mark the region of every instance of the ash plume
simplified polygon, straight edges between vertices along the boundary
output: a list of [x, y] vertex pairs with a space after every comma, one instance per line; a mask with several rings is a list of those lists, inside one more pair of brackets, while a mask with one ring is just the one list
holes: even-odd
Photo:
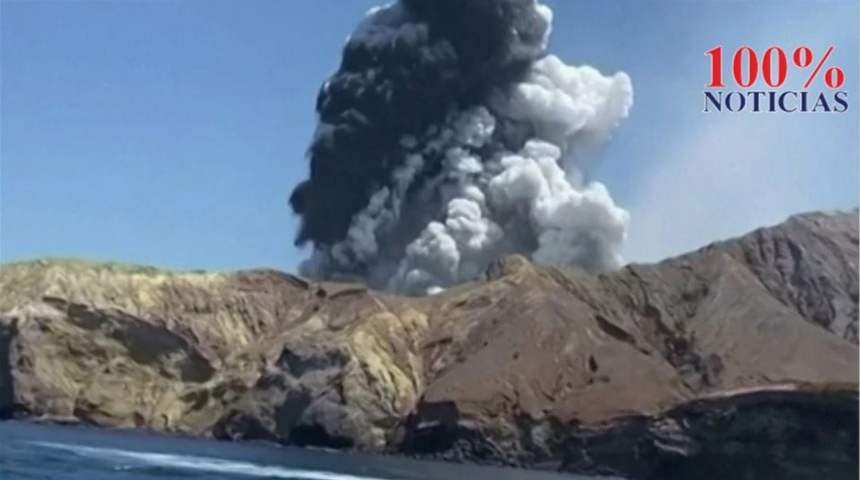
[[492, 260], [504, 254], [519, 253], [546, 265], [577, 265], [594, 272], [619, 267], [629, 214], [615, 205], [604, 185], [586, 179], [579, 166], [579, 152], [606, 140], [632, 105], [632, 86], [626, 73], [607, 76], [588, 66], [572, 67], [547, 52], [553, 12], [536, 0], [402, 0], [371, 9], [346, 42], [340, 67], [323, 85], [317, 100], [319, 123], [309, 150], [310, 176], [293, 190], [290, 203], [302, 222], [296, 244], [312, 243], [313, 253], [301, 266], [301, 273], [315, 278], [358, 277], [373, 287], [408, 294], [427, 294], [478, 277]]

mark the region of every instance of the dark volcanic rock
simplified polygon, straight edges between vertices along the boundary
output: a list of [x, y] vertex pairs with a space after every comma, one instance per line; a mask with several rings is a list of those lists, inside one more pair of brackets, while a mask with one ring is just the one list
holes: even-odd
[[[769, 478], [790, 479], [825, 478], [854, 478], [857, 471], [858, 428], [857, 389], [841, 387], [827, 391], [818, 389], [807, 390], [801, 385], [778, 387], [731, 392], [688, 402], [655, 415], [630, 415], [595, 424], [559, 423], [555, 417], [537, 420], [515, 416], [507, 426], [520, 434], [516, 440], [492, 435], [502, 428], [485, 430], [459, 417], [455, 404], [424, 406], [405, 422], [405, 435], [397, 445], [398, 451], [418, 456], [448, 460], [504, 463], [556, 469], [586, 474], [660, 480]], [[514, 457], [514, 452], [522, 452], [524, 456]]]
[[348, 284], [314, 283], [270, 270], [231, 274], [169, 273], [147, 268], [59, 261], [6, 265], [0, 271], [0, 415], [34, 417], [208, 435], [229, 439], [263, 439], [288, 443], [661, 480], [748, 478], [813, 479], [857, 478], [858, 278], [858, 216], [852, 214], [809, 214], [654, 265], [631, 265], [611, 274], [592, 276], [578, 271], [534, 266], [520, 256], [498, 260], [483, 280], [427, 298], [396, 298]]

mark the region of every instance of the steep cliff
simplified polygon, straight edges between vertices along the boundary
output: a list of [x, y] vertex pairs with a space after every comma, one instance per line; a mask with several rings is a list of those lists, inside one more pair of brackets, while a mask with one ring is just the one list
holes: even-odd
[[646, 478], [718, 478], [766, 475], [789, 478], [857, 478], [858, 278], [858, 219], [855, 213], [809, 214], [654, 265], [632, 265], [613, 273], [593, 276], [574, 270], [538, 267], [517, 256], [497, 261], [483, 280], [425, 298], [393, 297], [350, 284], [314, 283], [278, 272], [264, 270], [229, 273], [171, 273], [150, 268], [65, 261], [42, 261], [5, 265], [0, 270], [0, 414], [233, 438], [258, 438], [290, 443]]

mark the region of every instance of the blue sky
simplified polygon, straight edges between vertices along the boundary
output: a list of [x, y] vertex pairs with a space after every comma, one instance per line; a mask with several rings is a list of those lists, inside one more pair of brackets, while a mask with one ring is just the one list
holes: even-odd
[[[174, 268], [232, 269], [264, 266], [293, 270], [305, 254], [292, 246], [296, 223], [286, 202], [292, 186], [306, 175], [305, 151], [314, 128], [314, 103], [319, 85], [337, 66], [344, 39], [366, 9], [379, 1], [338, 0], [290, 1], [187, 0], [165, 1], [1, 1], [0, 6], [0, 88], [0, 259], [4, 262], [48, 256], [124, 261]], [[635, 95], [633, 110], [590, 171], [632, 215], [626, 257], [633, 261], [655, 260], [785, 219], [789, 214], [806, 210], [856, 207], [858, 200], [858, 5], [857, 1], [556, 1], [552, 51], [571, 64], [590, 64], [607, 73], [624, 69], [632, 78]], [[729, 52], [745, 44], [761, 50], [775, 44], [789, 49], [804, 43], [820, 54], [829, 44], [837, 47], [829, 62], [845, 69], [850, 108], [846, 114], [702, 114], [702, 88], [708, 80], [706, 50], [720, 44]], [[787, 82], [800, 88], [802, 74], [794, 73]]]

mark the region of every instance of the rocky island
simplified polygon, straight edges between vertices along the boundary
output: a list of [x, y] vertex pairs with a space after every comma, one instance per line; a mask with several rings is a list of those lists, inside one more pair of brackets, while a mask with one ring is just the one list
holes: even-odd
[[0, 269], [0, 416], [132, 428], [232, 439], [262, 439], [289, 444], [649, 479], [804, 478], [858, 478], [858, 216], [855, 212], [798, 215], [781, 224], [651, 265], [630, 265], [610, 273], [594, 275], [577, 270], [535, 266], [517, 255], [496, 261], [482, 279], [427, 297], [400, 297], [372, 291], [358, 284], [314, 282], [270, 269], [230, 273], [170, 272], [146, 267], [53, 260], [7, 264]]

